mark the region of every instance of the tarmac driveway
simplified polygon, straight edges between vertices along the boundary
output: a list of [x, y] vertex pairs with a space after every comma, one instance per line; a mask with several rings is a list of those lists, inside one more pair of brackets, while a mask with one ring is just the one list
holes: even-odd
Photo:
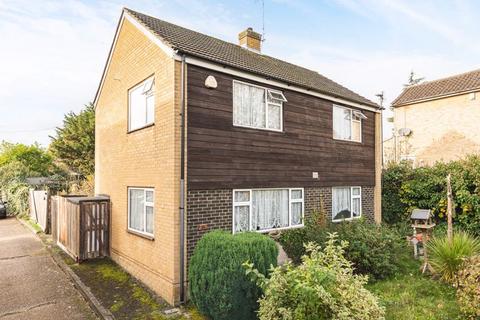
[[29, 230], [14, 218], [0, 220], [0, 320], [19, 319], [96, 319], [95, 315], [81, 295], [75, 288], [68, 277], [55, 263], [41, 241]]

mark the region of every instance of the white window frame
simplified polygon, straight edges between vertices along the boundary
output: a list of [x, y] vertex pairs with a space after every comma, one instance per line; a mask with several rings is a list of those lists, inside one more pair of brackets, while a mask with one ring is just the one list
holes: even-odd
[[[143, 81], [138, 84], [128, 89], [128, 132], [136, 131], [149, 126], [155, 123], [155, 80], [153, 75], [143, 80]], [[131, 105], [131, 92], [132, 92], [142, 86], [144, 86], [151, 82], [149, 90], [141, 93], [145, 95], [145, 108], [147, 108], [147, 99], [152, 98], [153, 96], [154, 101], [154, 105], [153, 116], [152, 121], [148, 122], [145, 118], [145, 124], [136, 128], [132, 128], [131, 119], [132, 114]], [[147, 110], [144, 115], [147, 117]]]
[[[235, 230], [235, 207], [240, 206], [249, 206], [249, 232], [254, 231], [260, 233], [267, 233], [272, 231], [290, 229], [299, 228], [304, 227], [305, 217], [305, 205], [304, 207], [305, 195], [304, 188], [256, 188], [252, 189], [233, 189], [232, 196], [232, 233], [236, 233]], [[288, 210], [288, 218], [289, 226], [285, 227], [265, 229], [263, 230], [253, 230], [252, 223], [252, 191], [264, 191], [266, 190], [288, 190], [289, 201]], [[297, 225], [292, 226], [292, 203], [302, 203], [302, 223]], [[235, 202], [235, 192], [249, 192], [249, 201], [239, 202]], [[302, 191], [302, 199], [292, 199], [292, 191]]]
[[[284, 95], [281, 91], [250, 83], [237, 80], [233, 80], [232, 90], [232, 111], [234, 111], [233, 104], [235, 100], [234, 96], [235, 92], [233, 87], [236, 83], [259, 88], [265, 90], [265, 95], [264, 93], [265, 101], [265, 128], [252, 126], [243, 125], [235, 124], [234, 122], [235, 116], [232, 112], [232, 120], [233, 126], [254, 129], [259, 130], [279, 132], [283, 132], [283, 102], [288, 102]], [[281, 107], [280, 108], [280, 129], [268, 128], [268, 106], [269, 104]], [[268, 102], [268, 97], [272, 97], [270, 92], [278, 94], [284, 99], [280, 102]]]
[[[153, 238], [155, 229], [155, 204], [154, 206], [155, 198], [155, 192], [154, 188], [131, 187], [127, 187], [127, 196], [128, 214], [127, 212], [128, 217], [128, 221], [127, 227], [129, 231], [143, 235]], [[144, 207], [143, 211], [144, 219], [144, 231], [134, 229], [130, 227], [131, 214], [130, 197], [130, 190], [144, 190]], [[148, 207], [153, 207], [152, 233], [146, 232], [147, 228], [146, 209]], [[146, 196], [147, 191], [151, 191], [153, 194], [153, 201], [146, 201], [147, 197]]]
[[[363, 130], [362, 121], [363, 120], [368, 118], [361, 112], [361, 111], [349, 108], [339, 105], [333, 104], [332, 111], [332, 133], [333, 139], [337, 140], [354, 142], [361, 143], [362, 143]], [[350, 127], [351, 137], [353, 137], [353, 123], [359, 123], [360, 127], [360, 139], [358, 140], [354, 140], [353, 138], [349, 139], [346, 139], [335, 137], [334, 123], [333, 110], [335, 108], [339, 108], [350, 111]], [[354, 117], [361, 118], [359, 119], [354, 119]]]
[[[361, 218], [362, 216], [362, 187], [360, 186], [344, 186], [342, 187], [332, 187], [332, 191], [331, 200], [332, 205], [331, 212], [332, 222], [336, 223], [339, 222], [346, 221], [350, 221]], [[333, 213], [333, 200], [334, 202], [333, 191], [335, 189], [344, 189], [346, 188], [350, 188], [350, 207], [349, 209], [351, 213], [351, 217], [350, 218], [340, 219], [334, 219], [334, 215], [338, 213]], [[353, 200], [356, 199], [360, 199], [360, 209], [359, 216], [353, 217], [353, 209], [352, 211], [353, 204]], [[358, 188], [360, 192], [359, 191], [359, 195], [354, 195], [353, 193], [353, 189], [355, 189]]]

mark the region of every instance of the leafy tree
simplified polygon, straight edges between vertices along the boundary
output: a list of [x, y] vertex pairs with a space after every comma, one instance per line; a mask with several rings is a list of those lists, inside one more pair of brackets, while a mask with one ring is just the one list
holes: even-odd
[[[9, 165], [13, 163], [18, 163], [20, 167], [24, 167], [21, 172], [39, 176], [48, 176], [52, 171], [54, 166], [52, 156], [43, 149], [37, 144], [27, 145], [18, 143], [16, 144], [3, 141], [0, 146], [0, 167]], [[10, 174], [14, 174], [14, 172], [10, 172]]]
[[63, 121], [63, 127], [57, 127], [55, 137], [51, 137], [52, 141], [49, 148], [53, 155], [70, 170], [85, 176], [90, 175], [94, 173], [95, 123], [95, 112], [92, 104], [88, 104], [81, 112], [77, 114], [73, 112], [66, 114]]

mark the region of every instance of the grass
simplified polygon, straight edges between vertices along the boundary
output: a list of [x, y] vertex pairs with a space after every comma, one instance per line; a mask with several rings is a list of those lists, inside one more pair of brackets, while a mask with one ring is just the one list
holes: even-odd
[[419, 270], [420, 264], [413, 260], [405, 271], [393, 278], [372, 283], [367, 286], [368, 289], [378, 296], [382, 304], [386, 309], [386, 319], [405, 320], [446, 320], [463, 319], [456, 301], [455, 288], [432, 278], [431, 276], [422, 274]]
[[[165, 316], [162, 311], [173, 308], [164, 301], [146, 289], [120, 267], [111, 260], [107, 258], [100, 259], [88, 260], [80, 264], [69, 264], [72, 269], [91, 290], [94, 295], [101, 301], [102, 305], [110, 310], [116, 319], [149, 320], [181, 320], [185, 319], [198, 320], [206, 320], [192, 306], [182, 309], [182, 315]], [[64, 255], [64, 259], [68, 261], [69, 258]], [[188, 313], [188, 318], [184, 315]]]
[[43, 232], [43, 231], [39, 225], [34, 221], [27, 216], [21, 218], [28, 224], [28, 225], [32, 227], [35, 232], [38, 233]]

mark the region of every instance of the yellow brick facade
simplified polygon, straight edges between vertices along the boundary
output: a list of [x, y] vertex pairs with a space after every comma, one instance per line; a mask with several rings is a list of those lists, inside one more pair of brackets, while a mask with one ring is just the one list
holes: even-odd
[[[112, 205], [111, 236], [111, 257], [133, 275], [159, 294], [171, 304], [177, 303], [179, 286], [179, 200], [180, 126], [181, 120], [179, 104], [180, 63], [167, 55], [155, 44], [142, 34], [140, 30], [125, 19], [119, 30], [118, 37], [96, 106], [96, 181], [95, 190], [97, 194], [106, 194], [110, 196]], [[154, 240], [147, 239], [127, 231], [128, 211], [127, 187], [150, 187], [155, 189], [154, 212]], [[128, 133], [128, 89], [152, 75], [155, 75], [155, 122], [153, 126]]]
[[411, 135], [407, 137], [395, 136], [384, 144], [385, 160], [397, 160], [409, 158], [417, 165], [431, 165], [438, 161], [446, 162], [462, 158], [469, 154], [480, 153], [480, 91], [475, 94], [470, 93], [428, 101], [418, 103], [395, 108], [394, 113], [394, 127], [396, 134], [400, 128], [408, 128], [412, 130]]

